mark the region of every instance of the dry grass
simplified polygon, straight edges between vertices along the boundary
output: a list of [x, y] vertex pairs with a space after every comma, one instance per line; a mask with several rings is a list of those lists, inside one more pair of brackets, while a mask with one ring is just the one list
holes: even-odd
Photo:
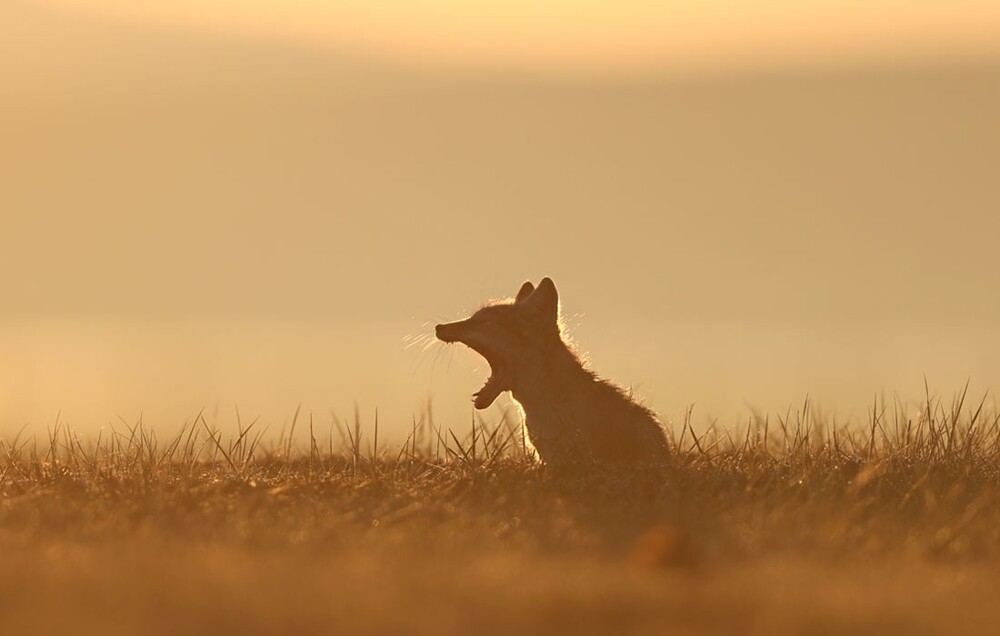
[[929, 397], [919, 408], [875, 402], [867, 424], [838, 429], [812, 414], [808, 403], [779, 417], [752, 419], [743, 430], [695, 432], [688, 421], [676, 428], [669, 465], [634, 469], [590, 467], [575, 475], [552, 475], [527, 457], [517, 426], [476, 424], [464, 437], [426, 421], [415, 422], [406, 443], [391, 450], [377, 439], [378, 425], [337, 425], [320, 436], [305, 416], [271, 442], [254, 422], [226, 435], [198, 417], [166, 442], [140, 423], [85, 441], [57, 424], [45, 440], [0, 439], [0, 634], [105, 634], [520, 633], [849, 634], [993, 632], [1000, 613], [992, 604], [1000, 586], [1000, 415], [986, 402], [967, 403], [964, 394], [948, 405]]

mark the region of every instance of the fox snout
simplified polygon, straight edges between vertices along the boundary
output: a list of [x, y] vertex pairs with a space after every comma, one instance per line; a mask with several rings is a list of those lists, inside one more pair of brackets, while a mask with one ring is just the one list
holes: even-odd
[[464, 334], [468, 326], [468, 320], [463, 320], [450, 323], [438, 324], [435, 328], [436, 337], [440, 340], [446, 343], [456, 342], [462, 340]]

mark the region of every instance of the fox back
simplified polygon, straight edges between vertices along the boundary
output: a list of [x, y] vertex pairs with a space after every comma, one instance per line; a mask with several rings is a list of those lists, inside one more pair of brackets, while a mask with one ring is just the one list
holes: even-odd
[[564, 338], [560, 320], [558, 292], [550, 278], [544, 278], [536, 289], [529, 281], [524, 284], [514, 299], [490, 302], [467, 319], [436, 326], [436, 335], [442, 342], [462, 342], [487, 359], [492, 371], [483, 388], [473, 396], [476, 409], [488, 408], [502, 392], [509, 391], [523, 409], [527, 434], [542, 461], [551, 465], [563, 465], [588, 461], [611, 462], [648, 462], [665, 458], [668, 449], [662, 428], [653, 412], [636, 401], [620, 387], [590, 371]]

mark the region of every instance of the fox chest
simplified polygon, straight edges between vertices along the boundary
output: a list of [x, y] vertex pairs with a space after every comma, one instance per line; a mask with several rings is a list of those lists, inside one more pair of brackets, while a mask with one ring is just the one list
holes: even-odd
[[590, 418], [586, 417], [584, 410], [577, 408], [572, 404], [536, 406], [532, 408], [524, 407], [526, 429], [532, 444], [544, 455], [543, 447], [551, 447], [564, 444], [573, 439], [578, 439], [583, 431], [591, 427]]

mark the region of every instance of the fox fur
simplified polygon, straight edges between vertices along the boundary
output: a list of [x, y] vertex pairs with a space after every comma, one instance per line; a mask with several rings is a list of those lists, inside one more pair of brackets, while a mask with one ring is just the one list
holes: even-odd
[[542, 461], [550, 465], [563, 465], [586, 461], [617, 462], [655, 461], [666, 457], [668, 448], [662, 427], [653, 412], [635, 400], [620, 387], [590, 371], [564, 337], [561, 324], [558, 292], [550, 278], [543, 278], [536, 289], [531, 282], [525, 282], [515, 298], [490, 302], [467, 319], [436, 326], [436, 338], [447, 343], [462, 342], [483, 356], [490, 365], [491, 374], [483, 388], [474, 397], [475, 408], [488, 408], [502, 392], [509, 391], [522, 408], [527, 435]]

